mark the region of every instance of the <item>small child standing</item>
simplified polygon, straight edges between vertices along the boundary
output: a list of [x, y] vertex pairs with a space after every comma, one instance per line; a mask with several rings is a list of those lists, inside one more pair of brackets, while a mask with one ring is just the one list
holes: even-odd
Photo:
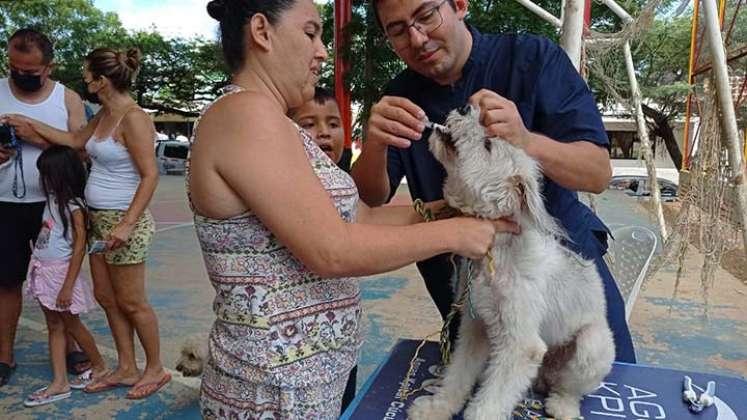
[[[95, 301], [90, 284], [80, 276], [80, 270], [86, 251], [86, 206], [84, 196], [86, 180], [86, 171], [76, 151], [67, 146], [51, 146], [38, 157], [37, 166], [39, 170], [41, 187], [46, 197], [42, 226], [32, 254], [26, 286], [26, 294], [39, 302], [44, 313], [48, 329], [49, 351], [53, 373], [52, 382], [28, 396], [23, 403], [29, 407], [51, 403], [70, 397], [70, 388], [81, 389], [93, 379], [106, 375], [107, 371], [105, 363], [95, 344], [94, 338], [79, 318], [79, 314], [95, 308]], [[65, 353], [66, 347], [66, 331], [70, 333], [91, 361], [92, 369], [80, 375], [76, 380], [69, 382], [66, 373]]]

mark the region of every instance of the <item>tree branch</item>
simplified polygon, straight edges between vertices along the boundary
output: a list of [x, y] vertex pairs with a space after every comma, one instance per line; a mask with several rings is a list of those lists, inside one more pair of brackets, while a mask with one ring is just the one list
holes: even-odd
[[200, 116], [198, 112], [187, 111], [172, 107], [156, 103], [142, 101], [138, 103], [141, 107], [165, 113], [169, 113], [186, 117], [195, 117]]

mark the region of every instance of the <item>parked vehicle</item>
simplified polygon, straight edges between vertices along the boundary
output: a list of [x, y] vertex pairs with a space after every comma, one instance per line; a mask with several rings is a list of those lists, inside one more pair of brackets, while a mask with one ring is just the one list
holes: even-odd
[[[619, 175], [611, 178], [608, 188], [611, 189], [622, 190], [627, 194], [634, 197], [650, 197], [650, 190], [648, 176], [638, 175]], [[678, 184], [662, 178], [657, 178], [659, 185], [661, 199], [666, 202], [676, 200], [678, 192]]]
[[185, 170], [187, 158], [189, 151], [189, 144], [184, 142], [176, 141], [157, 141], [155, 150], [156, 158], [160, 174], [177, 173], [183, 173]]

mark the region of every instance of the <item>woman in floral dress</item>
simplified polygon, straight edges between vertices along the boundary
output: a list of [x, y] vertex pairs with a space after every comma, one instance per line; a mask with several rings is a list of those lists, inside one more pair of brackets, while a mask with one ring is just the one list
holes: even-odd
[[298, 126], [285, 116], [288, 110], [312, 98], [320, 67], [328, 56], [321, 41], [321, 21], [312, 0], [211, 0], [207, 9], [220, 23], [224, 55], [233, 75], [233, 88], [206, 109], [196, 127], [187, 183], [207, 272], [216, 291], [214, 310], [217, 317], [209, 338], [209, 357], [203, 376], [201, 395], [202, 414], [206, 418], [271, 419], [331, 419], [339, 417], [341, 400], [348, 374], [356, 362], [359, 348], [360, 294], [356, 276], [385, 272], [440, 253], [452, 252], [474, 259], [485, 255], [496, 231], [517, 229], [505, 222], [458, 218], [426, 223], [408, 206], [370, 209], [360, 202], [353, 180], [338, 168]]

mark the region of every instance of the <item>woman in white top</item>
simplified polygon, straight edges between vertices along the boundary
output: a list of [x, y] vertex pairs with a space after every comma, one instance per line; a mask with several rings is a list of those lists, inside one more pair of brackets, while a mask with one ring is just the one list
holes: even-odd
[[[40, 136], [50, 142], [87, 150], [92, 159], [91, 173], [86, 188], [86, 196], [92, 226], [88, 241], [101, 240], [108, 242], [104, 253], [91, 256], [90, 261], [96, 299], [105, 310], [118, 352], [118, 367], [114, 372], [87, 387], [87, 392], [98, 392], [121, 386], [133, 386], [127, 397], [133, 399], [145, 398], [155, 392], [171, 379], [161, 364], [157, 316], [146, 300], [144, 283], [145, 263], [154, 232], [154, 223], [150, 213], [147, 209], [158, 182], [158, 172], [153, 152], [155, 131], [152, 121], [130, 96], [130, 88], [139, 68], [140, 53], [136, 49], [125, 52], [99, 47], [86, 57], [83, 74], [88, 100], [101, 103], [102, 108], [83, 129], [75, 133], [63, 132], [36, 121], [31, 121], [33, 127]], [[141, 376], [135, 361], [133, 329], [137, 331], [146, 356], [146, 366]]]

